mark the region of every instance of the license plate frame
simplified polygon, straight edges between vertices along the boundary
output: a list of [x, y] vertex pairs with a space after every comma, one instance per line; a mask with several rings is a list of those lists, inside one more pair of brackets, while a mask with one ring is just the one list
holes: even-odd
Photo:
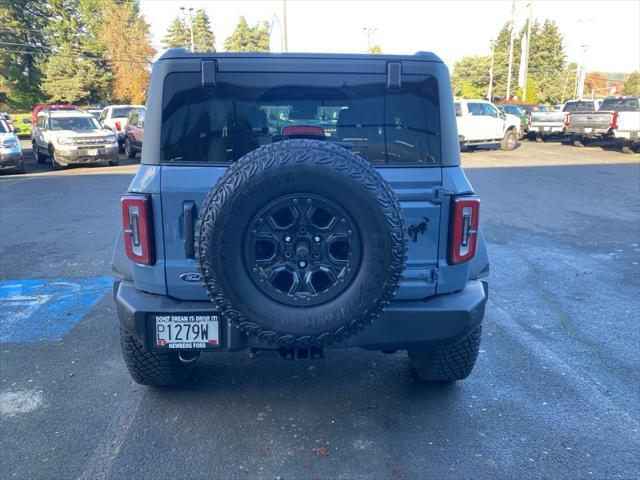
[[[155, 349], [164, 350], [213, 350], [221, 348], [221, 312], [198, 312], [189, 314], [173, 313], [158, 313], [150, 314], [150, 339]], [[203, 335], [203, 327], [207, 328], [206, 335]]]
[[98, 148], [84, 148], [86, 149], [81, 149], [79, 153], [82, 156], [88, 156], [92, 157], [99, 156], [102, 154], [101, 150]]

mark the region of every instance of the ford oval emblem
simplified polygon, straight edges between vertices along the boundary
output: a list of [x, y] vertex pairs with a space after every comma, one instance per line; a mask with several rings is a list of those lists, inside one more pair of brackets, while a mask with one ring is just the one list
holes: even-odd
[[180, 275], [179, 278], [184, 281], [193, 283], [202, 281], [202, 276], [200, 273], [194, 272], [188, 272]]

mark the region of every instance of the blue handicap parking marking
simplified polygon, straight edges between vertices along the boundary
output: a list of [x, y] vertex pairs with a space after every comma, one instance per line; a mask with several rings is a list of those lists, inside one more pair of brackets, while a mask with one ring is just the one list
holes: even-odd
[[91, 277], [87, 278], [8, 280], [0, 282], [0, 343], [13, 342], [33, 342], [41, 340], [58, 340], [71, 330], [97, 302], [112, 285], [113, 281], [112, 277]]

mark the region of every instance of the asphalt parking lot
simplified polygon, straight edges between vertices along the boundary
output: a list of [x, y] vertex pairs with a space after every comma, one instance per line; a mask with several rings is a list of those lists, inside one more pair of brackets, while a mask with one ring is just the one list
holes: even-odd
[[[582, 149], [553, 143], [525, 143], [513, 152], [482, 150], [463, 154], [463, 165], [482, 200], [481, 219], [491, 255], [490, 294], [479, 361], [471, 378], [450, 386], [424, 386], [413, 379], [403, 352], [388, 355], [358, 350], [330, 350], [324, 360], [288, 362], [266, 353], [252, 360], [246, 353], [220, 354], [202, 357], [189, 384], [175, 389], [152, 389], [132, 383], [121, 358], [115, 308], [109, 291], [110, 257], [120, 221], [120, 200], [138, 165], [124, 158], [120, 167], [81, 168], [52, 172], [49, 166], [37, 165], [27, 150], [27, 175], [0, 176], [0, 297], [4, 326], [0, 326], [0, 478], [49, 479], [185, 478], [316, 479], [472, 478], [479, 479], [631, 479], [640, 477], [640, 156], [593, 148]], [[20, 280], [25, 294], [11, 296], [8, 288]], [[46, 303], [53, 295], [60, 299], [53, 308]]]

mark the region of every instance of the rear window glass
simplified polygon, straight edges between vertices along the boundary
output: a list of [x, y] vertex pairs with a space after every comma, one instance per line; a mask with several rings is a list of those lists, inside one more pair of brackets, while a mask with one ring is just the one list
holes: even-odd
[[590, 101], [576, 101], [572, 102], [567, 102], [567, 103], [562, 111], [569, 112], [578, 112], [591, 111], [595, 110], [594, 102]]
[[201, 88], [201, 73], [172, 73], [165, 79], [162, 116], [161, 157], [164, 162], [233, 162], [259, 146], [291, 138], [316, 138], [338, 143], [372, 163], [391, 164], [440, 164], [440, 125], [437, 81], [431, 76], [403, 76], [401, 90], [387, 90], [385, 75], [349, 74], [295, 74], [268, 73], [252, 74], [218, 73], [216, 88]]
[[627, 98], [606, 98], [600, 107], [600, 110], [606, 111], [611, 110], [620, 112], [625, 111], [636, 111], [640, 110], [639, 101], [638, 97], [631, 97]]
[[119, 108], [113, 108], [112, 111], [111, 117], [114, 118], [118, 118], [122, 117], [124, 118], [128, 117], [131, 112], [136, 110], [136, 108], [134, 107], [121, 107]]

